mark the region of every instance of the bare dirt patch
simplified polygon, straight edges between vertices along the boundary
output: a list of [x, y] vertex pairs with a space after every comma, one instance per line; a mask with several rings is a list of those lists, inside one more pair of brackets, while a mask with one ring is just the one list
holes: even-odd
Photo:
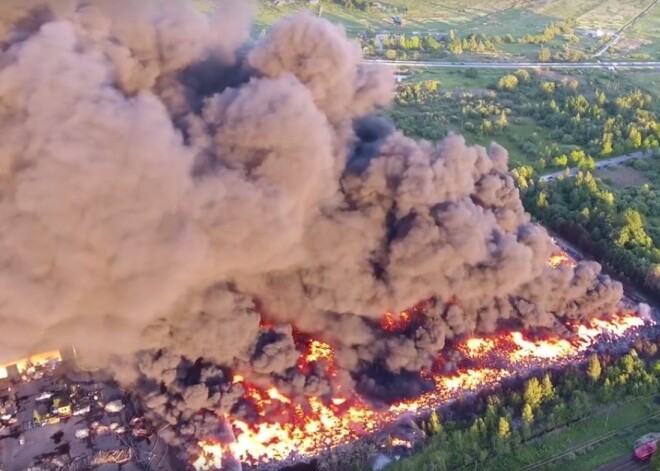
[[600, 169], [595, 172], [595, 175], [605, 180], [607, 180], [617, 187], [626, 187], [637, 186], [650, 182], [643, 173], [630, 167], [624, 166], [618, 166], [614, 168]]
[[644, 39], [638, 38], [626, 38], [616, 44], [615, 49], [620, 52], [625, 53], [630, 53], [635, 51], [646, 45], [652, 44], [652, 41]]

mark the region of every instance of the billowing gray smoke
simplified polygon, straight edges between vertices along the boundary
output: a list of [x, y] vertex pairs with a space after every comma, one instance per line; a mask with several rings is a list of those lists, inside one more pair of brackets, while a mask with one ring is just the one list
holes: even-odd
[[[457, 135], [437, 144], [410, 140], [373, 112], [390, 101], [395, 83], [389, 71], [361, 64], [360, 49], [332, 24], [303, 14], [283, 20], [259, 44], [247, 45], [251, 17], [238, 2], [222, 2], [213, 18], [200, 15], [187, 4], [169, 0], [2, 0], [0, 16], [0, 351], [18, 355], [56, 339], [59, 344], [74, 343], [85, 360], [105, 366], [112, 357], [124, 382], [161, 383], [168, 396], [151, 396], [149, 404], [174, 422], [190, 417], [201, 409], [229, 410], [240, 392], [222, 386], [231, 367], [259, 382], [276, 383], [294, 393], [321, 394], [333, 387], [320, 369], [304, 374], [294, 368], [298, 355], [291, 326], [335, 345], [343, 381], [372, 363], [395, 375], [428, 366], [446, 339], [467, 332], [493, 330], [503, 318], [523, 325], [551, 327], [562, 319], [614, 311], [623, 291], [591, 262], [555, 271], [546, 266], [553, 244], [545, 230], [529, 221], [507, 169], [507, 154], [500, 146], [470, 147]], [[410, 332], [386, 335], [377, 325], [380, 317], [430, 299], [423, 320]]]

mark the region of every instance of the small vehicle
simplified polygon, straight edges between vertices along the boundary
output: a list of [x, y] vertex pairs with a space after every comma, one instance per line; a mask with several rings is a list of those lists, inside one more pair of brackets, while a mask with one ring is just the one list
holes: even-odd
[[636, 448], [634, 454], [635, 459], [639, 461], [645, 461], [651, 458], [656, 451], [657, 450], [657, 446], [656, 442], [652, 441], [644, 444]]

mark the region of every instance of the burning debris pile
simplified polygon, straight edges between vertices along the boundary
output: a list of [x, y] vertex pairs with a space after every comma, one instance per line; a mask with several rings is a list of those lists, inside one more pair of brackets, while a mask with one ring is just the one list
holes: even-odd
[[[249, 44], [250, 15], [239, 1], [221, 1], [214, 17], [203, 17], [184, 2], [132, 0], [6, 0], [0, 4], [0, 221], [0, 284], [0, 351], [18, 354], [54, 339], [75, 344], [81, 357], [92, 365], [112, 365], [120, 381], [145, 398], [155, 418], [171, 423], [169, 440], [198, 453], [198, 439], [225, 440], [221, 416], [232, 415], [234, 432], [259, 434], [253, 425], [264, 411], [253, 403], [294, 401], [303, 413], [319, 413], [318, 429], [336, 427], [336, 410], [361, 411], [353, 391], [372, 401], [390, 403], [438, 391], [434, 378], [427, 377], [446, 341], [475, 333], [491, 333], [503, 326], [565, 330], [567, 324], [591, 325], [591, 318], [616, 312], [623, 290], [590, 261], [553, 268], [546, 263], [556, 248], [544, 229], [530, 222], [507, 170], [507, 154], [500, 146], [470, 147], [457, 135], [436, 144], [413, 141], [373, 113], [390, 102], [395, 81], [389, 71], [361, 63], [360, 48], [330, 23], [305, 15], [284, 19], [259, 43]], [[348, 428], [343, 439], [356, 435]]]
[[[203, 440], [200, 444], [203, 451], [195, 464], [197, 469], [213, 469], [223, 458], [254, 465], [266, 462], [287, 460], [293, 457], [312, 457], [331, 447], [342, 445], [374, 433], [403, 416], [428, 411], [470, 392], [496, 386], [503, 380], [519, 373], [524, 374], [536, 367], [558, 366], [583, 359], [585, 353], [603, 337], [618, 338], [645, 324], [644, 320], [633, 313], [615, 315], [606, 320], [594, 318], [585, 323], [570, 326], [573, 334], [567, 339], [552, 334], [539, 339], [528, 338], [518, 330], [469, 338], [457, 343], [455, 348], [464, 358], [463, 363], [469, 365], [446, 372], [439, 363], [433, 370], [425, 371], [421, 374], [432, 387], [417, 397], [397, 401], [387, 406], [377, 407], [357, 396], [341, 397], [312, 397], [304, 401], [293, 400], [282, 394], [274, 387], [265, 390], [246, 383], [243, 377], [235, 377], [234, 384], [240, 384], [247, 392], [244, 402], [252, 407], [256, 416], [247, 420], [233, 416], [224, 425], [237, 433], [229, 441]], [[306, 357], [315, 355], [310, 349]]]

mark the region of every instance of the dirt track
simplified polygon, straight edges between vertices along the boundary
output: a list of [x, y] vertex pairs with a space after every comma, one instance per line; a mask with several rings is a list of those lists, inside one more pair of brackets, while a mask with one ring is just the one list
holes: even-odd
[[637, 471], [646, 470], [650, 468], [648, 462], [642, 463], [639, 462], [634, 459], [631, 454], [627, 454], [619, 457], [595, 469], [594, 471]]

